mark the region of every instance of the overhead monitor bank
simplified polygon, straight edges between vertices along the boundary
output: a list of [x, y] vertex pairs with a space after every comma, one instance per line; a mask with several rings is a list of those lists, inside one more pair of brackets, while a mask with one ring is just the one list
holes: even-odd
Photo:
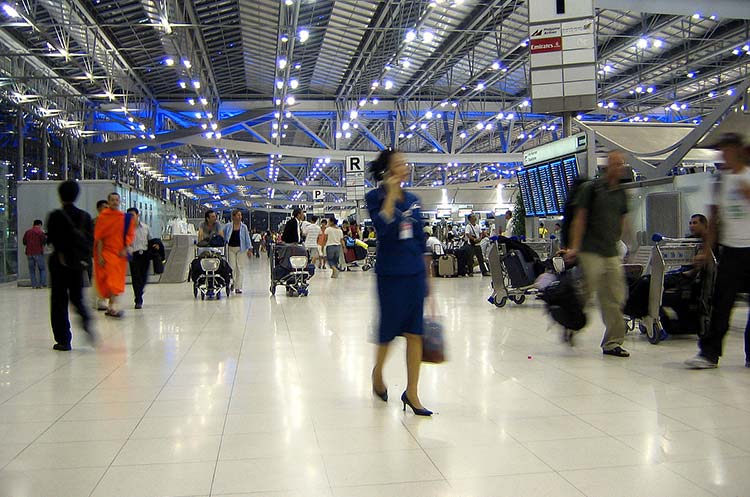
[[568, 194], [575, 180], [579, 175], [581, 170], [586, 171], [588, 141], [586, 133], [582, 133], [531, 149], [524, 153], [524, 168], [517, 173], [519, 188], [524, 204], [527, 217], [536, 217], [553, 216], [562, 214]]

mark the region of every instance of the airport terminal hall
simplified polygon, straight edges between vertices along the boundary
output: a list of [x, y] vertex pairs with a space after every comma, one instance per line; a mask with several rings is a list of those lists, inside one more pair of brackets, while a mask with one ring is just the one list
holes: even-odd
[[0, 497], [750, 497], [750, 0], [0, 0]]

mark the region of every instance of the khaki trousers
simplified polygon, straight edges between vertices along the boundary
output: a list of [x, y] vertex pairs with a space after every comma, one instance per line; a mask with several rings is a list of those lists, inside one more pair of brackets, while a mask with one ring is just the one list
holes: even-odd
[[241, 261], [243, 252], [240, 247], [231, 247], [227, 246], [227, 256], [228, 262], [233, 272], [232, 276], [234, 283], [234, 288], [237, 290], [243, 290], [243, 276], [241, 266]]
[[606, 328], [601, 344], [602, 350], [611, 350], [623, 344], [626, 333], [626, 327], [622, 310], [625, 304], [626, 292], [624, 274], [620, 257], [605, 257], [592, 253], [579, 253], [579, 258], [583, 269], [585, 285], [585, 303], [589, 302], [593, 293], [597, 294], [601, 315]]

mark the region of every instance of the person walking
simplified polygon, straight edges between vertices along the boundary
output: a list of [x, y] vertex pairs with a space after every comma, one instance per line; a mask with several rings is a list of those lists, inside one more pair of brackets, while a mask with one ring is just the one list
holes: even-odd
[[320, 228], [321, 232], [317, 238], [317, 242], [320, 255], [318, 269], [326, 269], [326, 262], [327, 258], [326, 249], [326, 238], [325, 233], [327, 226], [327, 221], [324, 217], [320, 221]]
[[242, 212], [238, 209], [234, 209], [231, 215], [231, 222], [223, 226], [223, 236], [227, 243], [227, 253], [228, 261], [232, 269], [232, 276], [234, 283], [235, 293], [239, 294], [243, 293], [243, 275], [241, 265], [242, 254], [245, 253], [249, 259], [252, 256], [251, 241], [248, 228], [242, 221]]
[[[750, 277], [750, 170], [747, 153], [741, 137], [733, 132], [721, 136], [715, 147], [722, 152], [724, 163], [721, 169], [721, 175], [715, 186], [715, 197], [710, 216], [701, 259], [705, 260], [718, 242], [718, 265], [714, 289], [713, 302], [709, 328], [705, 334], [699, 338], [699, 353], [694, 357], [684, 362], [688, 367], [694, 369], [710, 369], [717, 368], [723, 352], [723, 340], [729, 328], [730, 318], [738, 293], [746, 290]], [[745, 366], [750, 368], [750, 321], [747, 322], [745, 333]]]
[[109, 300], [108, 309], [104, 312], [107, 316], [119, 318], [123, 316], [123, 311], [118, 308], [118, 296], [124, 293], [127, 264], [128, 247], [132, 244], [135, 236], [135, 224], [130, 216], [120, 211], [120, 194], [112, 192], [108, 196], [109, 208], [102, 211], [98, 217], [94, 232], [95, 266], [94, 272], [97, 290], [101, 298]]
[[76, 181], [69, 180], [59, 184], [58, 193], [63, 208], [50, 212], [47, 220], [48, 232], [48, 242], [53, 246], [53, 252], [50, 257], [49, 266], [51, 290], [50, 295], [50, 320], [55, 342], [53, 349], [59, 351], [70, 351], [72, 338], [68, 308], [71, 303], [81, 318], [83, 328], [92, 344], [96, 342], [96, 336], [92, 326], [89, 312], [83, 301], [83, 274], [91, 258], [93, 239], [93, 225], [89, 214], [73, 205], [79, 194], [79, 187]]
[[148, 271], [151, 258], [151, 253], [147, 243], [151, 239], [149, 226], [140, 221], [140, 215], [137, 208], [132, 207], [127, 210], [127, 214], [131, 215], [131, 221], [134, 225], [135, 234], [133, 243], [128, 249], [129, 257], [129, 265], [132, 285], [134, 293], [134, 309], [142, 309], [143, 305], [143, 294], [148, 278]]
[[256, 259], [260, 257], [260, 250], [262, 239], [262, 235], [256, 230], [258, 229], [253, 228], [251, 236], [252, 251]]
[[318, 263], [321, 255], [318, 248], [318, 236], [322, 233], [317, 216], [312, 216], [311, 222], [304, 226], [304, 245], [307, 251], [309, 262], [314, 265]]
[[326, 239], [326, 244], [325, 246], [328, 263], [332, 270], [331, 278], [338, 278], [338, 272], [342, 270], [339, 262], [343, 247], [343, 232], [337, 225], [337, 220], [333, 218], [328, 221], [325, 231]]
[[407, 387], [401, 396], [404, 412], [407, 404], [417, 416], [429, 416], [433, 413], [423, 406], [418, 396], [418, 387], [422, 354], [423, 315], [424, 301], [428, 292], [428, 277], [425, 240], [421, 218], [420, 201], [416, 195], [403, 189], [401, 185], [408, 180], [409, 170], [403, 155], [396, 150], [386, 149], [371, 163], [370, 170], [375, 180], [379, 182], [378, 188], [368, 192], [365, 198], [368, 211], [378, 235], [376, 266], [379, 317], [378, 334], [378, 344], [372, 376], [373, 393], [384, 401], [388, 400], [388, 392], [383, 377], [383, 369], [391, 341], [397, 336], [404, 336], [406, 340]]
[[[98, 311], [106, 311], [108, 308], [108, 304], [106, 300], [101, 298], [95, 290], [93, 293], [94, 298], [93, 307]], [[95, 229], [97, 219], [103, 210], [107, 209], [109, 205], [107, 199], [101, 199], [96, 202], [97, 218], [93, 218], [93, 225]], [[93, 285], [94, 281], [93, 272], [94, 266], [93, 253], [86, 270], [89, 285]]]
[[47, 286], [46, 275], [46, 268], [44, 256], [44, 246], [46, 242], [46, 235], [42, 229], [43, 224], [42, 220], [37, 219], [33, 221], [33, 226], [24, 233], [22, 241], [25, 247], [32, 289], [43, 288]]
[[[601, 344], [604, 355], [626, 358], [631, 354], [622, 347], [627, 330], [623, 314], [626, 292], [625, 279], [617, 247], [624, 229], [625, 217], [627, 213], [627, 201], [625, 193], [619, 186], [624, 171], [625, 157], [621, 151], [609, 152], [607, 165], [604, 177], [582, 184], [573, 204], [575, 210], [571, 227], [571, 241], [569, 249], [565, 254], [566, 261], [573, 262], [577, 257], [582, 267], [586, 289], [586, 302], [596, 292], [603, 322], [606, 328]], [[564, 338], [572, 344], [573, 335], [566, 331]]]
[[221, 234], [221, 224], [218, 220], [217, 212], [209, 208], [204, 215], [204, 222], [200, 222], [197, 241], [201, 242], [205, 240], [206, 242], [210, 241], [211, 237], [215, 235]]
[[302, 233], [302, 224], [305, 220], [305, 214], [303, 210], [299, 208], [295, 208], [292, 213], [292, 218], [286, 222], [281, 239], [284, 243], [297, 244], [301, 244], [303, 240]]

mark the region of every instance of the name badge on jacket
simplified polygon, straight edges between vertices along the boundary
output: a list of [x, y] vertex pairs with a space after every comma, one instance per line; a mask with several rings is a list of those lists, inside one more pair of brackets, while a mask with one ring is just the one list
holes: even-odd
[[413, 226], [410, 221], [402, 220], [399, 225], [399, 239], [404, 240], [413, 239]]

